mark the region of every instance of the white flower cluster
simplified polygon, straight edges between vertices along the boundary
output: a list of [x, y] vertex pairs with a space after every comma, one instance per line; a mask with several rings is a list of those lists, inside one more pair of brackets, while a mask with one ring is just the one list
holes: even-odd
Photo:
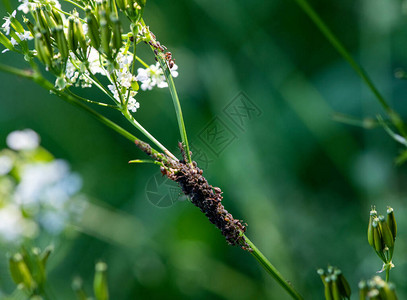
[[[15, 47], [19, 42], [33, 39], [33, 37], [30, 31], [25, 31], [21, 33], [15, 31], [16, 36], [20, 41], [16, 41], [15, 37], [11, 37], [10, 40], [11, 44]], [[3, 23], [2, 28], [6, 35], [10, 35], [11, 26], [11, 22], [12, 18], [15, 18], [16, 14], [17, 11], [15, 9], [9, 17], [4, 17], [5, 22]], [[10, 50], [6, 48], [1, 52], [4, 53]]]
[[[141, 89], [145, 91], [146, 90], [150, 90], [156, 86], [159, 88], [164, 88], [169, 87], [165, 77], [162, 68], [158, 62], [154, 65], [152, 65], [146, 69], [140, 68], [137, 70], [138, 74], [136, 77], [137, 80], [141, 82]], [[175, 63], [170, 71], [173, 78], [178, 77], [178, 67]]]
[[130, 72], [131, 68], [133, 56], [128, 54], [124, 54], [123, 52], [119, 52], [116, 61], [119, 67], [115, 71], [114, 73], [117, 79], [117, 84], [118, 90], [113, 83], [108, 86], [109, 90], [113, 93], [115, 99], [120, 103], [121, 102], [120, 95], [127, 103], [127, 109], [133, 112], [136, 112], [140, 105], [134, 97], [138, 93], [133, 90], [133, 86], [136, 81], [136, 77]]
[[19, 5], [17, 9], [25, 14], [28, 14], [30, 10], [34, 10], [42, 5], [50, 5], [58, 9], [61, 9], [61, 6], [58, 0], [18, 0], [21, 4]]
[[[13, 132], [7, 136], [7, 143], [10, 149], [3, 149], [0, 154], [0, 241], [17, 243], [26, 238], [34, 238], [39, 234], [41, 229], [53, 235], [59, 234], [70, 220], [80, 217], [84, 209], [85, 201], [78, 194], [81, 184], [81, 178], [76, 174], [70, 171], [68, 163], [62, 160], [53, 160], [51, 154], [39, 146], [39, 137], [33, 130], [26, 130]], [[41, 155], [47, 157], [38, 161]]]
[[[52, 61], [56, 62], [57, 68], [52, 69], [52, 64], [47, 64], [47, 70], [53, 70], [57, 77], [55, 83], [56, 89], [63, 90], [70, 86], [86, 88], [96, 86], [101, 89], [118, 103], [119, 106], [125, 106], [130, 112], [135, 112], [139, 109], [140, 103], [135, 99], [139, 86], [138, 81], [142, 90], [150, 90], [154, 87], [163, 88], [169, 87], [159, 62], [146, 68], [138, 68], [136, 77], [133, 73], [134, 67], [133, 55], [129, 50], [130, 40], [122, 48], [116, 47], [114, 54], [114, 62], [112, 62], [112, 56], [108, 59], [104, 52], [92, 47], [93, 43], [88, 34], [89, 29], [86, 22], [79, 17], [79, 13], [74, 10], [70, 15], [75, 21], [80, 23], [85, 35], [86, 44], [83, 48], [86, 53], [74, 53], [70, 48], [63, 57], [59, 48], [53, 54]], [[14, 47], [24, 41], [34, 39], [30, 31], [22, 31], [21, 27], [18, 33], [14, 23], [13, 22], [16, 17], [16, 10], [12, 14], [4, 18], [5, 21], [2, 28], [6, 35], [10, 35], [10, 42]], [[61, 10], [61, 6], [58, 0], [18, 0], [20, 4], [17, 9], [26, 15], [39, 7], [50, 6], [57, 10]], [[146, 26], [142, 26], [136, 38], [141, 40], [150, 36], [154, 36]], [[65, 37], [69, 37], [69, 19], [62, 14], [60, 18], [62, 21]], [[174, 78], [178, 76], [178, 67], [173, 61], [166, 66], [170, 69], [171, 74]], [[107, 78], [109, 82], [107, 88], [103, 87], [100, 78], [101, 76]], [[29, 51], [41, 59], [45, 55], [41, 56], [42, 51]], [[36, 43], [36, 49], [42, 49], [37, 45]], [[161, 49], [165, 49], [160, 45]], [[58, 72], [62, 69], [62, 73]], [[6, 49], [3, 52], [10, 50]]]

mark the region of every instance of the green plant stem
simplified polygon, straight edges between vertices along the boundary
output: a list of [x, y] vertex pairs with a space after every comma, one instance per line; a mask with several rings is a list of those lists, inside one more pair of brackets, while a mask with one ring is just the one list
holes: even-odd
[[171, 73], [165, 61], [161, 58], [157, 56], [160, 63], [161, 67], [164, 72], [168, 85], [173, 102], [177, 118], [178, 124], [179, 129], [182, 142], [185, 148], [186, 158], [187, 156], [188, 163], [192, 163], [187, 135], [185, 126], [181, 107], [179, 99]]
[[173, 159], [178, 160], [171, 152], [156, 139], [128, 112], [127, 108], [124, 108], [122, 112], [122, 113], [128, 121], [140, 131], [150, 140], [161, 150], [167, 155]]
[[386, 273], [386, 282], [390, 282], [389, 281], [390, 272], [391, 264], [387, 264], [386, 267], [385, 271]]
[[299, 300], [303, 299], [301, 295], [297, 292], [291, 284], [285, 280], [279, 272], [261, 252], [243, 233], [243, 237], [245, 238], [246, 243], [250, 246], [252, 250], [251, 253], [265, 270], [291, 295], [293, 299], [295, 299]]
[[[179, 99], [171, 73], [169, 67], [160, 55], [154, 55], [158, 60], [166, 78], [167, 82], [173, 102], [177, 118], [179, 130], [180, 132], [181, 140], [185, 149], [185, 153], [187, 158], [188, 163], [192, 163], [188, 140], [185, 126], [181, 107]], [[143, 26], [146, 26], [143, 19], [139, 20]], [[151, 46], [151, 51], [155, 49]], [[140, 63], [142, 61], [139, 59]]]
[[[118, 133], [132, 142], [139, 141], [139, 139], [118, 125], [113, 122], [87, 106], [80, 100], [67, 93], [55, 89], [54, 85], [45, 79], [38, 71], [28, 70], [23, 70], [2, 64], [0, 64], [0, 71], [19, 76], [33, 81], [45, 89], [56, 94], [65, 101], [78, 107], [84, 110], [90, 114], [95, 118]], [[253, 243], [244, 235], [243, 235], [247, 244], [249, 245], [252, 250], [251, 253], [265, 270], [296, 300], [303, 300], [302, 296], [286, 281], [278, 271]], [[161, 153], [152, 148], [152, 154], [159, 154]], [[174, 156], [170, 153], [166, 153], [168, 155]], [[130, 113], [128, 117], [131, 119]], [[140, 160], [139, 162], [146, 162]]]
[[339, 53], [350, 65], [354, 70], [361, 78], [372, 92], [375, 96], [392, 121], [394, 125], [399, 131], [403, 136], [406, 136], [406, 132], [402, 121], [398, 115], [390, 106], [382, 95], [378, 90], [363, 68], [355, 61], [348, 51], [334, 34], [328, 27], [306, 0], [295, 0], [297, 3], [310, 18], [322, 33], [332, 45]]
[[[100, 114], [86, 105], [79, 100], [66, 93], [56, 90], [52, 83], [43, 78], [42, 75], [37, 72], [30, 70], [23, 70], [2, 64], [0, 64], [0, 71], [15, 75], [31, 80], [35, 82], [46, 90], [51, 91], [56, 94], [65, 101], [80, 108], [84, 110], [95, 118], [121, 135], [132, 142], [139, 141], [141, 140], [139, 139], [121, 127], [105, 117]], [[152, 148], [152, 152], [159, 154], [161, 153]]]

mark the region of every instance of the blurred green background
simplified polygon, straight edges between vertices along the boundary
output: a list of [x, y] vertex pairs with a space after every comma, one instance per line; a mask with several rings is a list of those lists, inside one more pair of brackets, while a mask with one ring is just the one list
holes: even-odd
[[[381, 267], [381, 263], [367, 242], [366, 231], [370, 206], [375, 203], [380, 213], [384, 213], [387, 205], [394, 207], [399, 228], [391, 279], [396, 283], [399, 299], [407, 299], [406, 214], [407, 172], [406, 165], [398, 167], [393, 163], [401, 148], [381, 129], [367, 130], [335, 122], [332, 117], [335, 112], [351, 115], [361, 119], [383, 113], [375, 98], [349, 66], [336, 52], [294, 1], [217, 1], [213, 0], [171, 1], [147, 1], [145, 20], [161, 42], [172, 52], [180, 71], [176, 84], [183, 108], [189, 138], [197, 148], [211, 160], [205, 171], [208, 181], [224, 190], [224, 205], [233, 215], [249, 224], [247, 234], [279, 270], [308, 299], [323, 299], [323, 287], [315, 270], [329, 264], [338, 266], [349, 280], [356, 300], [357, 283], [374, 275]], [[90, 292], [95, 263], [101, 259], [109, 265], [109, 285], [113, 299], [290, 299], [285, 293], [260, 267], [251, 255], [237, 248], [229, 247], [217, 229], [188, 201], [177, 201], [172, 205], [156, 205], [147, 194], [158, 171], [153, 165], [128, 165], [128, 160], [145, 157], [136, 147], [80, 110], [67, 104], [28, 81], [1, 73], [0, 148], [4, 148], [6, 135], [15, 129], [31, 128], [41, 135], [42, 145], [57, 157], [66, 159], [83, 178], [84, 192], [92, 198], [95, 208], [74, 231], [53, 241], [57, 249], [50, 260], [50, 282], [57, 299], [73, 299], [70, 283], [74, 276], [81, 274]], [[403, 118], [407, 121], [407, 83], [394, 78], [394, 70], [407, 67], [407, 19], [404, 1], [366, 0], [312, 0], [312, 5], [366, 70], [381, 91]], [[169, 149], [175, 151], [179, 136], [172, 102], [167, 88], [139, 94], [140, 109], [135, 117]], [[228, 115], [228, 108], [242, 91], [247, 97], [245, 101], [257, 107], [256, 114], [246, 115], [243, 127], [238, 127]], [[230, 144], [211, 151], [212, 144], [204, 143], [205, 131], [213, 125], [212, 120], [228, 130]], [[22, 57], [8, 53], [0, 55], [0, 62], [25, 67]], [[130, 130], [119, 114], [108, 112], [109, 116]], [[2, 270], [0, 282], [6, 282], [7, 270]], [[9, 292], [13, 285], [2, 284], [2, 288]], [[91, 90], [85, 90], [83, 94], [91, 96]]]

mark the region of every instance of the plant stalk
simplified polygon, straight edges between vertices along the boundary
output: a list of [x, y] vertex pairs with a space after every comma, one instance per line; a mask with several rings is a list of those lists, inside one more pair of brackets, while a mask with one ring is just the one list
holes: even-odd
[[247, 236], [243, 234], [244, 239], [245, 238], [246, 242], [251, 248], [252, 249], [251, 253], [265, 270], [278, 282], [280, 286], [281, 286], [291, 295], [293, 299], [299, 300], [303, 300], [302, 296], [298, 293], [290, 283], [286, 280], [283, 277], [279, 272], [271, 263], [261, 252], [247, 237]]
[[365, 71], [353, 58], [348, 51], [335, 35], [328, 27], [306, 0], [295, 0], [305, 13], [313, 22], [327, 39], [331, 44], [339, 53], [350, 65], [376, 97], [379, 102], [390, 118], [393, 124], [405, 138], [407, 134], [405, 130], [404, 125], [400, 117], [391, 107], [376, 87]]

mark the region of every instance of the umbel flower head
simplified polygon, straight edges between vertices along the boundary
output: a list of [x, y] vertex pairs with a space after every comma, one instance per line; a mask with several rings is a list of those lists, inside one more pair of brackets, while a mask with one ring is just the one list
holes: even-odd
[[394, 267], [392, 260], [393, 256], [394, 248], [397, 232], [397, 226], [394, 214], [393, 208], [389, 207], [387, 209], [387, 218], [381, 215], [378, 215], [375, 207], [372, 207], [370, 214], [367, 235], [369, 243], [383, 262], [383, 267], [381, 271], [385, 269]]
[[[73, 11], [64, 11], [58, 0], [19, 0], [20, 4], [15, 12], [4, 18], [4, 22], [0, 34], [0, 43], [6, 47], [2, 52], [13, 51], [24, 55], [29, 62], [34, 63], [38, 60], [50, 72], [56, 77], [55, 86], [57, 90], [65, 90], [75, 87], [89, 88], [93, 86], [97, 87], [113, 101], [113, 105], [123, 111], [136, 112], [140, 105], [136, 99], [140, 84], [142, 90], [150, 90], [154, 87], [163, 88], [168, 87], [167, 76], [178, 77], [177, 67], [169, 52], [165, 52], [166, 48], [157, 41], [155, 36], [144, 23], [142, 17], [145, 1], [141, 0], [92, 0], [71, 1], [76, 4]], [[153, 50], [157, 64], [149, 66], [140, 58], [136, 54], [136, 46], [142, 42], [146, 43]], [[127, 17], [131, 23], [128, 29], [123, 27], [120, 20], [121, 15]], [[145, 68], [137, 68], [137, 74], [135, 70], [138, 63]], [[92, 102], [103, 106], [103, 102]]]
[[350, 299], [351, 291], [350, 287], [348, 282], [342, 273], [342, 271], [335, 267], [329, 266], [326, 271], [322, 269], [318, 269], [317, 273], [319, 274], [324, 285], [325, 300], [330, 300], [334, 299], [341, 300]]

